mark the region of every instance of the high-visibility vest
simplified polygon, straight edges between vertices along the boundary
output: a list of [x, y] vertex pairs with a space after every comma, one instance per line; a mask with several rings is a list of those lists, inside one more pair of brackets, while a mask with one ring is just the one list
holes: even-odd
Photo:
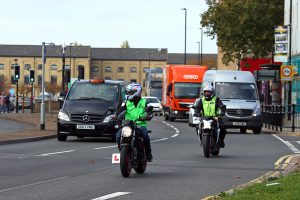
[[[126, 105], [126, 109], [125, 120], [135, 120], [141, 117], [147, 116], [146, 115], [145, 109], [146, 107], [146, 100], [142, 98], [141, 98], [136, 107], [134, 104], [135, 103], [131, 101], [127, 101]], [[147, 127], [147, 125], [146, 121], [138, 121], [135, 123], [141, 126]]]
[[217, 116], [216, 100], [216, 99], [215, 95], [210, 101], [207, 101], [203, 96], [202, 100], [203, 112], [203, 116]]

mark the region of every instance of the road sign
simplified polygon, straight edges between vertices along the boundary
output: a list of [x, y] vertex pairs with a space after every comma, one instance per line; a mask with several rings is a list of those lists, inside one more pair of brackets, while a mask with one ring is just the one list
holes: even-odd
[[281, 71], [280, 75], [281, 73], [281, 81], [292, 81], [293, 75], [294, 75], [293, 70], [293, 66], [286, 66], [282, 65], [281, 68], [280, 72]]

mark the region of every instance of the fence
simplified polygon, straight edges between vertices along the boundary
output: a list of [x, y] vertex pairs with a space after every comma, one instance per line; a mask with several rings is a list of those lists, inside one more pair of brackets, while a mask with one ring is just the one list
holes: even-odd
[[300, 121], [299, 123], [300, 117], [300, 113], [295, 111], [298, 110], [300, 105], [293, 104], [289, 104], [291, 105], [262, 105], [262, 121], [265, 127], [266, 128], [274, 130], [274, 127], [278, 132], [278, 128], [281, 132], [283, 128], [291, 128], [293, 133], [294, 132], [296, 128], [300, 128]]

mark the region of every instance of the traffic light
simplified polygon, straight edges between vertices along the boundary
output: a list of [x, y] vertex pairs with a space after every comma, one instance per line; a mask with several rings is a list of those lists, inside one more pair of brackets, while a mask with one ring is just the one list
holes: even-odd
[[15, 69], [14, 67], [15, 71], [15, 74], [14, 79], [17, 80], [20, 78], [20, 66], [19, 65], [15, 65]]
[[32, 83], [35, 82], [35, 70], [30, 70], [30, 77], [29, 81]]

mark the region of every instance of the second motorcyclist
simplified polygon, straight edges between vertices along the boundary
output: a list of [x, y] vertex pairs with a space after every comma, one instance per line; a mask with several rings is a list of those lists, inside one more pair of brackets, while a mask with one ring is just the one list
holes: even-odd
[[[147, 107], [145, 99], [141, 98], [142, 91], [142, 87], [138, 84], [134, 83], [129, 85], [126, 88], [126, 92], [128, 96], [126, 101], [122, 103], [122, 104], [118, 109], [116, 113], [117, 117], [121, 112], [125, 112], [125, 120], [136, 120], [143, 116], [147, 117], [146, 112], [146, 107]], [[152, 162], [153, 158], [151, 149], [150, 138], [148, 134], [147, 126], [147, 122], [144, 120], [143, 120], [135, 122], [140, 126], [141, 126], [141, 130], [145, 147], [146, 154], [148, 162]], [[119, 129], [116, 135], [116, 141], [120, 149], [121, 131]]]
[[[214, 94], [214, 91], [212, 86], [208, 85], [209, 86], [204, 87], [203, 92], [204, 97], [200, 99], [200, 100], [196, 106], [195, 113], [201, 113], [203, 117], [207, 116], [216, 117], [220, 116], [224, 116], [225, 112], [224, 106], [222, 102], [218, 96], [217, 98]], [[220, 135], [220, 142], [219, 144], [221, 148], [224, 148], [225, 147], [224, 138], [225, 140], [226, 130], [224, 127], [221, 119], [219, 119]], [[216, 132], [217, 131], [217, 127], [215, 127]]]

